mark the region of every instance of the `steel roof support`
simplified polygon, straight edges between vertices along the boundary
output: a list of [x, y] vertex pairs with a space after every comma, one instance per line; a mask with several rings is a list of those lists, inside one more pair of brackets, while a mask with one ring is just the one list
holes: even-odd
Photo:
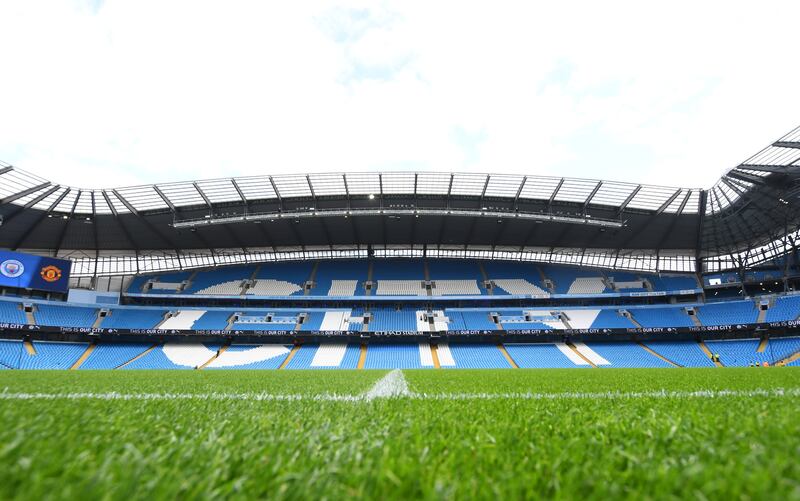
[[547, 212], [550, 213], [552, 212], [552, 206], [555, 199], [555, 198], [563, 185], [564, 181], [564, 180], [563, 176], [559, 181], [556, 187], [549, 198], [547, 206]]
[[772, 144], [772, 146], [776, 147], [789, 148], [793, 148], [800, 149], [800, 142], [796, 141], [778, 141]]
[[699, 220], [695, 240], [695, 267], [697, 273], [703, 273], [701, 254], [702, 254], [702, 241], [707, 203], [708, 192], [705, 190], [701, 190], [700, 193], [698, 213]]
[[11, 248], [16, 251], [29, 235], [34, 232], [39, 225], [46, 217], [50, 216], [55, 207], [64, 199], [71, 190], [71, 188], [66, 188], [49, 207], [47, 210], [42, 212], [42, 213], [33, 224], [29, 226], [17, 240]]
[[53, 185], [48, 189], [31, 200], [22, 206], [18, 206], [15, 210], [4, 218], [4, 224], [7, 224], [17, 216], [24, 212], [25, 210], [30, 208], [43, 200], [62, 187], [59, 185]]
[[284, 212], [285, 206], [284, 208], [283, 198], [282, 198], [278, 189], [274, 181], [272, 176], [268, 176], [268, 178], [275, 193], [279, 203], [279, 213], [280, 213]]
[[528, 177], [524, 176], [517, 190], [514, 198], [513, 207], [515, 212], [519, 211], [518, 210], [518, 202], [521, 195], [521, 193], [527, 181]]
[[635, 197], [639, 192], [642, 188], [642, 185], [638, 185], [629, 195], [617, 209], [617, 217], [620, 217], [624, 210]]
[[106, 191], [102, 190], [101, 192], [107, 204], [112, 212], [112, 214], [123, 233], [130, 244], [133, 248], [137, 258], [137, 273], [138, 271], [138, 252], [140, 249], [136, 242], [132, 238], [130, 233], [122, 218], [119, 216], [118, 212], [112, 203]]
[[78, 194], [75, 199], [72, 205], [69, 215], [64, 224], [61, 230], [57, 241], [57, 245], [55, 249], [54, 256], [58, 256], [63, 244], [63, 241], [67, 233], [69, 226], [73, 219], [78, 202], [82, 196], [82, 192], [78, 190]]
[[193, 182], [192, 184], [195, 189], [204, 201], [209, 209], [209, 213], [213, 215], [213, 205], [210, 200], [199, 186], [197, 182]]
[[14, 167], [11, 165], [7, 165], [5, 166], [0, 168], [0, 175], [2, 175], [6, 173], [14, 170]]
[[[659, 215], [665, 211], [680, 194], [682, 191], [682, 189], [679, 189], [674, 193], [656, 210], [655, 215]], [[689, 194], [691, 191], [689, 189]]]
[[156, 235], [170, 248], [174, 250], [178, 253], [178, 247], [174, 242], [154, 226], [146, 217], [142, 217], [139, 213], [125, 197], [123, 197], [116, 189], [110, 190], [117, 198], [131, 213], [133, 215], [142, 221], [145, 226]]
[[174, 215], [177, 214], [177, 210], [174, 204], [171, 202], [157, 185], [153, 185], [153, 189], [170, 209], [173, 213]]
[[244, 212], [245, 216], [249, 213], [249, 202], [245, 196], [238, 183], [237, 183], [235, 178], [231, 178], [231, 182], [237, 193], [240, 198], [244, 208]]
[[45, 188], [52, 185], [50, 182], [45, 182], [38, 185], [10, 195], [0, 200], [0, 205], [8, 204]]
[[584, 202], [582, 212], [584, 216], [586, 216], [588, 207], [592, 200], [596, 195], [599, 190], [604, 183], [600, 180], [595, 186]]
[[749, 173], [740, 171], [733, 169], [724, 176], [722, 177], [732, 178], [749, 183], [753, 184], [762, 185], [766, 185], [766, 181], [763, 177], [754, 175]]

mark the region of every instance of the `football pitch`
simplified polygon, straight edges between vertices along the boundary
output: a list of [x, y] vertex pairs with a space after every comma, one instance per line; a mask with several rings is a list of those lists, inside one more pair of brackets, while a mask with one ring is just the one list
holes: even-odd
[[800, 499], [800, 369], [790, 368], [701, 369], [328, 371], [51, 371], [0, 371], [0, 499], [117, 499], [274, 498], [278, 499], [407, 498], [453, 499], [476, 498], [705, 498]]

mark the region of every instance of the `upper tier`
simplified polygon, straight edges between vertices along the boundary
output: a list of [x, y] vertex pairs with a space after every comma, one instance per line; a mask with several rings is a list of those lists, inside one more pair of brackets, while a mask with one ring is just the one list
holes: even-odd
[[691, 294], [701, 291], [701, 287], [694, 275], [663, 275], [524, 262], [427, 259], [375, 259], [371, 260], [337, 260], [281, 262], [136, 276], [127, 288], [126, 295], [169, 296], [192, 295], [215, 296], [274, 297], [306, 296], [311, 297], [372, 297], [376, 298], [502, 296], [545, 297], [579, 297], [640, 295]]

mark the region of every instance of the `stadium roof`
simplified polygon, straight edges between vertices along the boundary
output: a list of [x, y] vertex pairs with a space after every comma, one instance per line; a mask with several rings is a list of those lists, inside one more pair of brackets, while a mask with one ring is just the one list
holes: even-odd
[[84, 189], [57, 184], [6, 164], [0, 164], [0, 247], [15, 249], [175, 249], [391, 244], [424, 244], [655, 249], [696, 249], [705, 254], [733, 252], [764, 244], [777, 235], [796, 229], [799, 222], [798, 178], [800, 174], [800, 126], [738, 166], [730, 170], [710, 189], [664, 187], [611, 181], [497, 174], [416, 172], [384, 172], [269, 175], [103, 189]]

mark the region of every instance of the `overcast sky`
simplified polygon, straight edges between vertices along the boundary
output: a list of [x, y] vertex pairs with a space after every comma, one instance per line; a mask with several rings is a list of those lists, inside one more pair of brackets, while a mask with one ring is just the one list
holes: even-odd
[[584, 177], [689, 187], [708, 187], [725, 171], [800, 124], [800, 66], [798, 62], [800, 2], [595, 2], [325, 2], [86, 0], [80, 1], [0, 1], [0, 62], [0, 159], [53, 181], [87, 188], [236, 176], [298, 172], [381, 170], [442, 170]]

